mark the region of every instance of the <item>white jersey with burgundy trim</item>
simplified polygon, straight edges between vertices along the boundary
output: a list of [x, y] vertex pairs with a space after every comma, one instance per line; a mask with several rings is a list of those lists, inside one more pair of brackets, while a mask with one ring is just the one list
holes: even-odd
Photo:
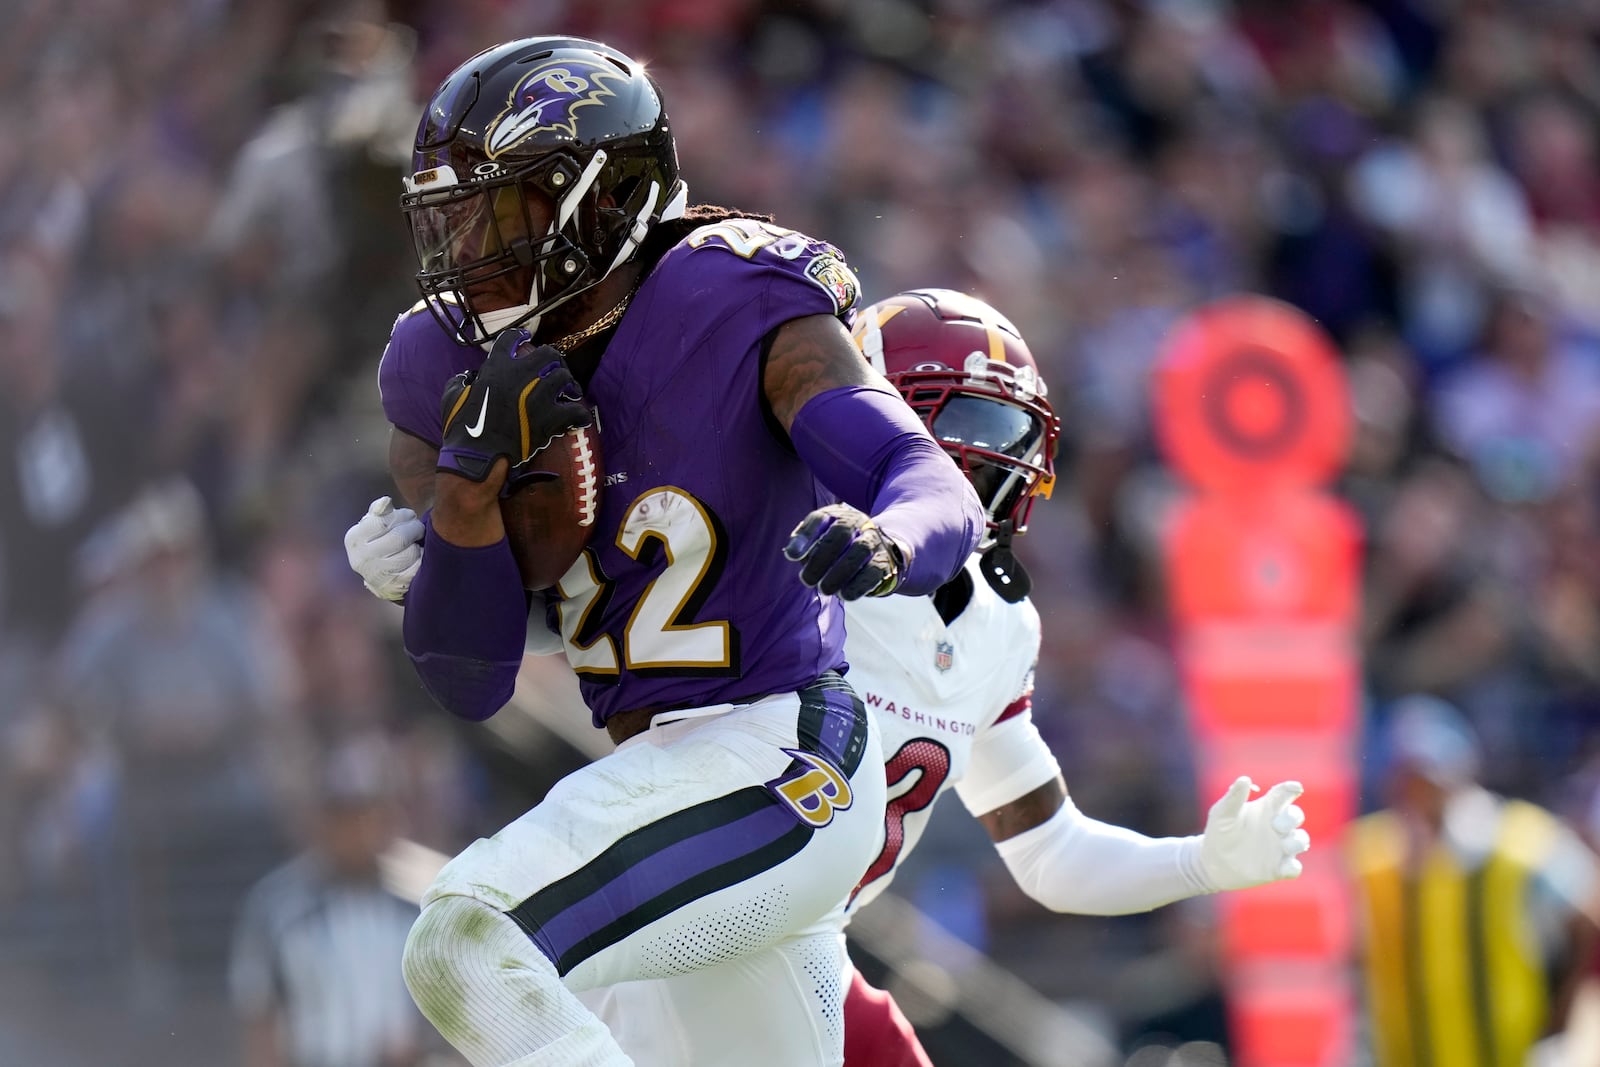
[[848, 680], [861, 696], [876, 724], [886, 762], [888, 800], [884, 846], [865, 874], [849, 908], [852, 912], [881, 893], [925, 830], [935, 799], [952, 786], [974, 816], [990, 812], [1053, 780], [1059, 766], [1031, 721], [1031, 696], [1041, 634], [1039, 615], [1029, 600], [1008, 604], [987, 585], [974, 555], [965, 568], [974, 588], [968, 605], [947, 625], [929, 597], [895, 596], [857, 600], [846, 605]]

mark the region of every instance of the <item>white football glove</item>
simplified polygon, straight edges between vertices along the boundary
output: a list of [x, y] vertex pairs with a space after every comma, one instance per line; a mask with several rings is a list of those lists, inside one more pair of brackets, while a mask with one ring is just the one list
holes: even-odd
[[362, 579], [367, 589], [382, 600], [398, 601], [402, 599], [420, 567], [424, 526], [411, 508], [393, 508], [390, 497], [384, 496], [372, 502], [366, 514], [346, 532], [344, 541], [350, 566]]
[[1249, 794], [1259, 789], [1248, 776], [1240, 776], [1210, 809], [1198, 854], [1200, 873], [1211, 891], [1240, 889], [1299, 876], [1303, 868], [1298, 856], [1310, 848], [1309, 835], [1301, 828], [1305, 813], [1293, 801], [1303, 793], [1303, 786], [1294, 780], [1276, 784], [1261, 798], [1247, 802]]

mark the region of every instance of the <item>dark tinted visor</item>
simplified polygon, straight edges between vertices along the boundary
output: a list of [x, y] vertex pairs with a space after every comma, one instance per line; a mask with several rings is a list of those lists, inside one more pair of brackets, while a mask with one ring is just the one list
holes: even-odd
[[480, 191], [462, 198], [415, 206], [408, 211], [418, 260], [424, 271], [436, 272], [466, 265], [501, 251], [501, 241], [489, 197]]
[[1009, 515], [1032, 482], [1021, 468], [969, 457], [966, 466], [969, 480], [984, 506], [997, 521]]
[[475, 187], [464, 193], [457, 188], [451, 195], [421, 197], [406, 207], [418, 260], [425, 273], [468, 268], [501, 255], [516, 242], [529, 238], [521, 188], [513, 184]]
[[1044, 438], [1044, 428], [1036, 417], [1023, 409], [995, 400], [969, 396], [954, 396], [949, 399], [933, 420], [932, 430], [936, 438], [943, 443], [981, 449], [1017, 459], [1033, 462]]

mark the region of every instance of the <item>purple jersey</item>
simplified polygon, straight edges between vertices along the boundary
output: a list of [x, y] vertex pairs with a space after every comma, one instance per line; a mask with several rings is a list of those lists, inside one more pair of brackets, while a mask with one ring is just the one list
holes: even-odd
[[[761, 399], [762, 338], [784, 321], [812, 314], [844, 315], [857, 299], [856, 279], [833, 247], [771, 224], [739, 219], [701, 227], [666, 254], [642, 283], [586, 390], [600, 413], [600, 450], [606, 475], [595, 536], [553, 595], [566, 652], [598, 725], [620, 710], [643, 707], [697, 706], [797, 689], [842, 663], [843, 621], [840, 604], [804, 585], [781, 551], [792, 529], [807, 513], [832, 500], [789, 446], [772, 433]], [[380, 372], [384, 407], [393, 425], [435, 444], [440, 440], [439, 396], [450, 376], [482, 359], [477, 350], [456, 345], [424, 311], [398, 321]]]
[[485, 357], [485, 350], [475, 345], [460, 345], [443, 328], [420, 301], [396, 320], [379, 366], [378, 381], [383, 411], [392, 425], [425, 441], [436, 448], [441, 447], [443, 428], [441, 397], [450, 379], [460, 372], [479, 366]]

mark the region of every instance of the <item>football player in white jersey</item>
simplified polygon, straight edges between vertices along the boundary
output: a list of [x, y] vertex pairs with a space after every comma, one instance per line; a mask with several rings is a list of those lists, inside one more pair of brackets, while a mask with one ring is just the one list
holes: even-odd
[[[1032, 722], [1031, 700], [1042, 631], [1025, 572], [1010, 552], [1011, 539], [1024, 531], [1035, 498], [1051, 494], [1059, 426], [1036, 363], [1017, 329], [993, 307], [959, 291], [927, 289], [901, 293], [860, 311], [852, 333], [870, 362], [896, 386], [973, 483], [988, 513], [989, 535], [962, 573], [928, 597], [852, 603], [846, 611], [849, 677], [875, 717], [885, 753], [889, 795], [884, 846], [850, 901], [850, 913], [881, 893], [925, 830], [935, 799], [951, 787], [988, 832], [1019, 887], [1052, 911], [1111, 916], [1145, 911], [1191, 896], [1258, 885], [1300, 874], [1299, 854], [1309, 848], [1295, 782], [1281, 782], [1253, 801], [1254, 783], [1241, 776], [1213, 806], [1201, 836], [1155, 839], [1089, 818], [1074, 806], [1054, 756]], [[888, 994], [873, 989], [856, 973], [846, 1003], [846, 1067], [913, 1067], [930, 1063]]]
[[[1018, 330], [990, 305], [957, 291], [924, 289], [898, 294], [861, 311], [852, 332], [868, 360], [895, 385], [974, 484], [988, 512], [989, 536], [961, 573], [931, 596], [858, 600], [846, 606], [848, 677], [874, 715], [885, 753], [889, 796], [883, 846], [852, 896], [847, 915], [882, 893], [926, 827], [935, 799], [950, 787], [985, 826], [1019, 887], [1056, 912], [1109, 915], [1146, 911], [1187, 897], [1296, 877], [1309, 842], [1298, 805], [1300, 783], [1281, 782], [1253, 801], [1251, 780], [1241, 776], [1211, 808], [1202, 835], [1155, 839], [1089, 818], [1073, 805], [1057, 763], [1031, 720], [1031, 697], [1041, 632], [1026, 573], [1011, 553], [1011, 539], [1024, 531], [1034, 499], [1051, 491], [1059, 425], [1035, 362]], [[753, 1063], [764, 1055], [760, 985], [735, 962], [683, 976], [627, 984], [584, 996], [642, 1067]], [[844, 1003], [846, 1067], [928, 1067], [931, 1063], [893, 1000], [856, 974]], [[399, 596], [392, 577], [410, 570], [421, 548], [370, 515], [346, 539], [352, 565], [370, 585]], [[695, 1033], [685, 1021], [717, 1019], [715, 1032]]]

